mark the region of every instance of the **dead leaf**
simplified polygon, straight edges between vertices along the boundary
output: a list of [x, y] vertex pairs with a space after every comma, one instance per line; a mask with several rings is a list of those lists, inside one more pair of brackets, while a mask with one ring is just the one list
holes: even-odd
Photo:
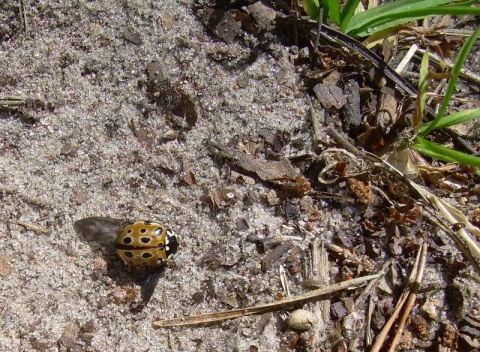
[[205, 26], [215, 34], [218, 38], [222, 40], [227, 44], [233, 43], [236, 38], [242, 33], [241, 26], [242, 28], [242, 23], [236, 20], [234, 15], [222, 9], [214, 9], [205, 8], [202, 16], [202, 20]]
[[255, 180], [252, 177], [244, 175], [234, 171], [232, 171], [229, 178], [230, 181], [235, 183], [249, 185], [253, 185], [255, 184]]
[[227, 305], [232, 308], [238, 307], [238, 303], [236, 298], [234, 297], [230, 297], [224, 294], [219, 294], [218, 297], [220, 302], [221, 302]]
[[190, 186], [196, 183], [196, 181], [194, 173], [190, 170], [189, 169], [183, 177], [183, 180], [186, 184]]
[[322, 105], [327, 109], [334, 107], [335, 109], [339, 109], [343, 107], [347, 102], [347, 100], [341, 88], [335, 86], [318, 83], [313, 89], [318, 99]]
[[281, 161], [259, 160], [238, 150], [222, 146], [213, 142], [209, 142], [211, 146], [215, 148], [221, 156], [234, 162], [235, 165], [248, 172], [256, 174], [262, 181], [273, 181], [277, 179], [302, 177], [291, 165], [288, 161]]
[[216, 209], [223, 209], [233, 204], [235, 201], [236, 196], [233, 190], [221, 187], [209, 192], [209, 197], [212, 203], [213, 208]]

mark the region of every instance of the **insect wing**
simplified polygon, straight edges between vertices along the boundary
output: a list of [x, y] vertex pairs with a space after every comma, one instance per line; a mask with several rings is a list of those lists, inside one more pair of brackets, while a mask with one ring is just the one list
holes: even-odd
[[103, 246], [108, 247], [113, 246], [116, 237], [122, 228], [123, 220], [106, 217], [90, 217], [79, 220], [74, 223], [74, 227], [77, 233], [85, 237], [87, 240], [91, 240], [101, 244]]

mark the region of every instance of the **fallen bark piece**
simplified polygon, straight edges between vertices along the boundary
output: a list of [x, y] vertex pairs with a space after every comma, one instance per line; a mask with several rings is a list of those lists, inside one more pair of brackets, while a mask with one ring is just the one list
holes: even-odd
[[261, 160], [257, 159], [252, 156], [235, 149], [222, 146], [213, 142], [209, 142], [210, 146], [216, 149], [221, 156], [234, 162], [235, 165], [247, 172], [256, 174], [262, 181], [274, 181], [280, 179], [302, 177], [291, 165], [288, 161], [279, 161]]
[[334, 107], [336, 109], [340, 109], [348, 102], [341, 88], [335, 86], [327, 85], [319, 83], [313, 89], [318, 99], [322, 105], [327, 109]]

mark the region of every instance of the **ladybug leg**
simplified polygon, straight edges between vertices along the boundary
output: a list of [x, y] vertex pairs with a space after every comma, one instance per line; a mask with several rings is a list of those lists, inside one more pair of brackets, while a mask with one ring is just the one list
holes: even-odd
[[150, 300], [154, 292], [160, 277], [160, 276], [164, 269], [164, 266], [161, 267], [152, 269], [147, 275], [147, 277], [144, 284], [142, 288], [141, 296], [143, 302], [141, 303], [145, 306], [146, 306]]
[[132, 278], [132, 289], [142, 279], [141, 292], [141, 298], [140, 302], [134, 303], [131, 307], [132, 312], [137, 313], [141, 313], [150, 300], [152, 296], [160, 277], [161, 272], [161, 268], [157, 268], [153, 269], [146, 273], [146, 280], [145, 278], [145, 274], [135, 275], [139, 272], [134, 268], [129, 266], [129, 270], [131, 270]]

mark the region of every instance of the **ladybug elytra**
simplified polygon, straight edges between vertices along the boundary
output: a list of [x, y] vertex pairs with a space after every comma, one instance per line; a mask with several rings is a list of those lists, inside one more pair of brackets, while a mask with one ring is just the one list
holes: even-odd
[[157, 267], [163, 265], [167, 259], [173, 258], [178, 248], [178, 243], [177, 236], [170, 230], [158, 223], [146, 221], [136, 221], [136, 222], [126, 225], [119, 233], [115, 240], [116, 251], [125, 264], [136, 267]]

